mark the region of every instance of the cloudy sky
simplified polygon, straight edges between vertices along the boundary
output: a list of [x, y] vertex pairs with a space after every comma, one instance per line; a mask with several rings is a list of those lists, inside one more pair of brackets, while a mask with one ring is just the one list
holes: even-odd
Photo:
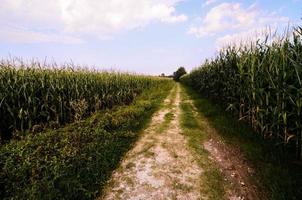
[[101, 69], [112, 69], [149, 74], [172, 73], [177, 66], [184, 66], [189, 70], [201, 64], [205, 58], [213, 57], [219, 48], [228, 43], [239, 41], [261, 31], [269, 26], [281, 30], [289, 24], [301, 24], [302, 10], [302, 0], [239, 0], [235, 1], [219, 0], [50, 0], [0, 0], [0, 57], [5, 58], [15, 56], [27, 59], [35, 58], [41, 60], [55, 61], [63, 63], [70, 60], [78, 64], [94, 66]]

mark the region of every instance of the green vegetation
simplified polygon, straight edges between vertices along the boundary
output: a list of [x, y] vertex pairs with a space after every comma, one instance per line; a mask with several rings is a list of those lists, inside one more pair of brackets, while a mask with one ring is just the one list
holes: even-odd
[[[205, 128], [202, 123], [199, 122], [203, 119], [194, 111], [192, 103], [185, 100], [191, 99], [191, 97], [189, 98], [186, 92], [182, 86], [181, 92], [182, 102], [180, 106], [182, 111], [181, 116], [181, 125], [183, 134], [188, 138], [188, 143], [195, 153], [193, 154], [196, 158], [198, 163], [204, 171], [201, 177], [201, 181], [202, 185], [200, 186], [201, 194], [206, 195], [210, 199], [216, 200], [214, 199], [220, 200], [225, 199], [225, 190], [224, 186], [226, 183], [224, 180], [222, 175], [216, 165], [209, 159], [209, 155], [207, 151], [203, 148], [202, 143], [206, 141], [208, 134]], [[199, 101], [199, 99], [194, 99], [194, 101]]]
[[[2, 70], [13, 73], [25, 73], [12, 76], [17, 80], [23, 80], [24, 85], [20, 87], [20, 94], [16, 94], [19, 98], [24, 92], [31, 91], [29, 85], [39, 85], [36, 81], [48, 80], [54, 82], [58, 88], [50, 87], [48, 91], [60, 91], [60, 86], [66, 96], [66, 103], [74, 98], [95, 102], [87, 97], [102, 97], [104, 103], [102, 108], [112, 108], [99, 110], [84, 120], [79, 120], [56, 130], [49, 129], [39, 133], [27, 134], [20, 140], [13, 139], [0, 147], [0, 186], [1, 190], [0, 199], [93, 199], [101, 194], [102, 189], [112, 172], [118, 165], [122, 157], [129, 149], [133, 143], [138, 137], [141, 130], [151, 117], [152, 113], [157, 109], [172, 87], [173, 83], [167, 80], [127, 75], [102, 73], [101, 74], [84, 71], [57, 70], [53, 71], [38, 69], [24, 69], [16, 70], [3, 68]], [[66, 86], [62, 81], [73, 81]], [[28, 73], [32, 73], [36, 78], [31, 77]], [[141, 94], [134, 98], [134, 93]], [[48, 97], [53, 100], [51, 92]], [[115, 105], [130, 103], [129, 105]], [[87, 84], [82, 85], [81, 80]], [[52, 101], [46, 101], [51, 105]], [[73, 90], [78, 90], [78, 93]]]
[[184, 67], [179, 67], [176, 72], [173, 73], [173, 79], [178, 82], [179, 81], [181, 76], [185, 75], [187, 73]]
[[189, 95], [198, 111], [206, 118], [210, 125], [216, 129], [218, 133], [222, 136], [225, 142], [234, 146], [239, 146], [249, 162], [252, 164], [255, 169], [256, 176], [253, 177], [255, 182], [260, 182], [260, 186], [266, 194], [268, 199], [280, 200], [297, 199], [301, 199], [302, 195], [302, 175], [300, 166], [294, 165], [290, 163], [282, 163], [278, 160], [276, 160], [276, 146], [266, 141], [247, 124], [243, 122], [239, 122], [234, 116], [229, 113], [227, 113], [219, 103], [213, 103], [206, 98], [192, 90], [191, 88], [185, 87], [186, 91]]
[[270, 142], [273, 141], [279, 149], [277, 154], [290, 160], [295, 157], [301, 160], [302, 156], [302, 120], [301, 116], [302, 102], [302, 84], [301, 80], [302, 74], [302, 28], [296, 28], [292, 37], [286, 37], [275, 41], [267, 37], [265, 41], [261, 42], [260, 40], [248, 47], [246, 46], [237, 47], [231, 46], [221, 51], [219, 55], [214, 59], [210, 61], [206, 61], [201, 67], [182, 77], [182, 82], [192, 87], [205, 97], [209, 98], [224, 105], [231, 111], [241, 120], [247, 121], [254, 129]]
[[11, 61], [0, 61], [0, 133], [2, 140], [10, 139], [13, 135], [18, 136], [26, 131], [38, 132], [42, 131], [45, 127], [58, 127], [67, 123], [80, 120], [102, 109], [111, 108], [116, 105], [126, 105], [132, 102], [134, 98], [144, 91], [167, 81], [167, 79], [118, 73], [99, 72], [83, 69], [79, 69], [75, 66], [64, 66], [60, 68], [55, 64], [49, 65], [38, 63], [34, 63], [26, 64], [20, 61], [13, 60]]

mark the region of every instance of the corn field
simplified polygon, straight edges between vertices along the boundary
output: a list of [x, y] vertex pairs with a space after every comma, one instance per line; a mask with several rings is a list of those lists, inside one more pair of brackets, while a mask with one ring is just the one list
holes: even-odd
[[17, 132], [31, 131], [35, 132], [42, 127], [49, 126], [57, 127], [66, 123], [78, 120], [93, 113], [102, 109], [110, 108], [115, 105], [128, 104], [132, 102], [136, 96], [140, 94], [143, 90], [147, 89], [166, 80], [158, 78], [120, 73], [99, 72], [90, 70], [80, 69], [74, 66], [66, 65], [60, 68], [55, 64], [45, 64], [37, 62], [25, 63], [16, 59], [0, 61], [0, 127], [1, 139], [5, 140], [9, 139]]
[[220, 51], [216, 58], [206, 61], [201, 67], [194, 70], [189, 74], [182, 77], [181, 81], [197, 90], [203, 95], [223, 104], [231, 111], [237, 115], [240, 120], [248, 121], [252, 127], [266, 138], [276, 140], [277, 144], [281, 144], [288, 147], [294, 147], [296, 155], [298, 159], [302, 158], [301, 148], [302, 126], [301, 107], [302, 109], [302, 84], [301, 80], [302, 76], [302, 28], [298, 27], [293, 31], [293, 35], [287, 36], [277, 40], [270, 40], [268, 36], [264, 41], [259, 40], [249, 46], [236, 47], [232, 45]]

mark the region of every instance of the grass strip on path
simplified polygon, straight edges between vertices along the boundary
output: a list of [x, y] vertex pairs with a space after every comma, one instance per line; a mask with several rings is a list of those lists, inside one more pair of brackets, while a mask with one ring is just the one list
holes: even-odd
[[217, 166], [213, 162], [213, 161], [209, 159], [209, 153], [204, 149], [202, 144], [207, 140], [208, 134], [200, 122], [201, 119], [194, 109], [190, 97], [186, 93], [182, 86], [181, 89], [181, 95], [182, 99], [181, 104], [181, 122], [182, 132], [188, 139], [188, 144], [192, 149], [197, 160], [200, 166], [204, 171], [201, 176], [201, 181], [202, 185], [200, 186], [201, 194], [206, 196], [208, 199], [215, 200], [215, 199], [219, 200], [227, 198], [225, 193], [227, 184], [219, 170]]

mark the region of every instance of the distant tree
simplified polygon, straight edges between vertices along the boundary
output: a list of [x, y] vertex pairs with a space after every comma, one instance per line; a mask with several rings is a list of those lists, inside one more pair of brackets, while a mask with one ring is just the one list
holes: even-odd
[[187, 73], [184, 67], [179, 67], [176, 72], [173, 73], [173, 78], [175, 81], [179, 81], [181, 76]]
[[164, 77], [165, 77], [165, 74], [163, 73], [159, 76]]

